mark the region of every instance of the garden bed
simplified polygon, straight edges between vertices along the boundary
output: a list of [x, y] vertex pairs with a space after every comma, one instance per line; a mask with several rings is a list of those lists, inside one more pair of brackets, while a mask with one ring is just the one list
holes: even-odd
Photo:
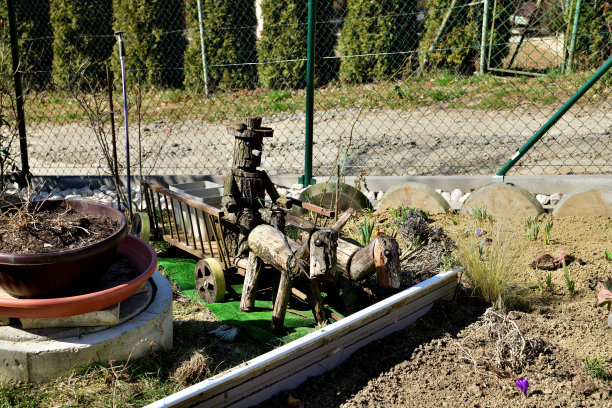
[[[457, 406], [605, 406], [611, 398], [605, 375], [610, 373], [612, 350], [606, 310], [595, 306], [595, 292], [589, 288], [591, 278], [611, 275], [612, 262], [605, 258], [605, 249], [612, 250], [612, 219], [608, 217], [555, 218], [551, 234], [552, 245], [545, 245], [540, 234], [536, 241], [528, 240], [523, 229], [524, 219], [485, 221], [486, 237], [494, 237], [498, 230], [506, 239], [507, 246], [517, 264], [515, 280], [527, 296], [524, 311], [514, 311], [509, 316], [526, 339], [540, 338], [546, 349], [526, 359], [521, 371], [507, 373], [486, 365], [484, 357], [496, 349], [488, 339], [482, 320], [487, 307], [467, 289], [461, 291], [455, 301], [438, 303], [431, 311], [407, 328], [373, 343], [354, 353], [345, 363], [325, 374], [310, 379], [297, 389], [281, 393], [260, 406], [314, 407], [319, 406]], [[3, 385], [0, 400], [11, 406], [101, 405], [138, 406], [154, 402], [227, 370], [270, 350], [255, 342], [240, 329], [234, 342], [223, 341], [209, 333], [222, 325], [208, 309], [176, 291], [174, 298], [174, 343], [172, 351], [156, 354], [143, 360], [109, 364], [101, 363], [79, 369], [72, 375], [41, 385]], [[475, 238], [476, 218], [465, 215], [430, 216], [431, 227], [440, 227], [457, 243], [481, 242]], [[570, 278], [576, 285], [570, 297], [562, 268], [552, 271], [533, 270], [529, 265], [540, 252], [556, 252], [560, 247], [585, 262], [584, 266], [575, 261], [567, 267]], [[526, 400], [513, 382], [523, 376], [531, 383]], [[375, 215], [375, 229], [391, 221], [389, 214]], [[346, 231], [355, 233], [364, 216], [358, 216]], [[546, 283], [546, 276], [551, 273], [550, 290]], [[588, 375], [585, 360], [589, 362], [592, 376]], [[104, 391], [110, 386], [115, 390], [115, 395]], [[553, 219], [546, 214], [541, 223]]]

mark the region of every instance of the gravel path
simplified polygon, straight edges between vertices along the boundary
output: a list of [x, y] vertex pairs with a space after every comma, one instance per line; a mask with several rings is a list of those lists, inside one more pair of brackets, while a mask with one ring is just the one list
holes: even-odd
[[[369, 175], [491, 174], [497, 171], [547, 120], [555, 111], [551, 108], [519, 108], [509, 111], [438, 108], [427, 107], [410, 110], [327, 111], [315, 113], [313, 162], [315, 174], [327, 175], [339, 162], [345, 166], [345, 175], [357, 175], [362, 171]], [[233, 141], [222, 124], [209, 124], [197, 119], [178, 123], [160, 121], [141, 126], [140, 138], [137, 127], [130, 128], [132, 172], [138, 174], [140, 164], [144, 174], [223, 174], [229, 167]], [[525, 156], [513, 174], [585, 174], [612, 173], [612, 108], [607, 104], [603, 106], [576, 106]], [[58, 124], [50, 123], [28, 123], [29, 157], [33, 175], [95, 175], [108, 174], [106, 163], [94, 133], [83, 123]], [[275, 129], [275, 136], [265, 142], [263, 167], [271, 174], [300, 174], [303, 170], [304, 114], [265, 116], [263, 124]], [[117, 128], [119, 161], [125, 156], [123, 129]], [[138, 151], [142, 152], [142, 164], [138, 158]], [[347, 151], [352, 130], [354, 135]]]

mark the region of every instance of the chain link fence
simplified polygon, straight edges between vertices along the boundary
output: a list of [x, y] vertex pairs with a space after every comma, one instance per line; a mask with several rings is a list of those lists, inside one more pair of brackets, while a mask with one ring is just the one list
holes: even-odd
[[[224, 128], [244, 116], [263, 116], [265, 125], [275, 128], [274, 137], [265, 141], [263, 167], [271, 174], [301, 174], [304, 167], [307, 0], [148, 0], [26, 0], [17, 2], [17, 25], [25, 94], [26, 127], [31, 174], [39, 175], [107, 175], [114, 166], [115, 150], [120, 174], [126, 171], [121, 74], [114, 30], [125, 32], [130, 153], [133, 174], [224, 174], [231, 165], [233, 139]], [[608, 0], [409, 0], [317, 0], [313, 175], [335, 174], [339, 165], [344, 175], [460, 175], [494, 174], [612, 54], [612, 6]], [[556, 124], [512, 170], [509, 174], [612, 174], [612, 121], [610, 75], [606, 76]], [[2, 100], [4, 157], [19, 158], [18, 143], [7, 144], [16, 134], [11, 100]], [[2, 80], [5, 89], [12, 89], [8, 21], [2, 9]]]

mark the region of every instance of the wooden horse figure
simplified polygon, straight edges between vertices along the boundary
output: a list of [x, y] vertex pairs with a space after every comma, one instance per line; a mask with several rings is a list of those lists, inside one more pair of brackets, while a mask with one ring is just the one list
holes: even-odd
[[271, 225], [263, 224], [254, 228], [248, 237], [248, 243], [251, 250], [249, 257], [241, 303], [241, 311], [253, 311], [258, 278], [264, 263], [271, 266], [280, 272], [280, 280], [274, 304], [271, 328], [273, 332], [278, 333], [283, 330], [283, 325], [292, 287], [297, 280], [305, 280], [307, 288], [307, 298], [317, 322], [322, 323], [327, 321], [318, 283], [331, 282], [336, 279], [337, 271], [336, 267], [337, 261], [338, 232], [349, 219], [351, 213], [342, 217], [330, 228], [317, 228], [310, 230], [305, 240], [300, 244], [284, 235], [280, 230]]

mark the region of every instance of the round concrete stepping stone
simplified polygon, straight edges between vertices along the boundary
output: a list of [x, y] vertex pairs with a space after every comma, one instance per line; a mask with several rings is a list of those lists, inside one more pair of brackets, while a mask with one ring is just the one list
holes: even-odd
[[461, 208], [461, 212], [471, 214], [474, 208], [478, 208], [486, 210], [487, 214], [492, 216], [505, 218], [520, 217], [534, 217], [540, 214], [544, 213], [544, 209], [532, 193], [521, 187], [508, 183], [500, 183], [487, 184], [475, 190], [466, 200]]
[[599, 186], [593, 186], [578, 188], [563, 196], [563, 197], [555, 207], [552, 214], [557, 217], [576, 216], [612, 216], [612, 186], [597, 185]]
[[[368, 198], [358, 190], [348, 184], [340, 183], [327, 182], [325, 183], [318, 183], [309, 187], [300, 194], [299, 199], [316, 205], [331, 209], [335, 209], [336, 193], [338, 190], [338, 211], [342, 212], [352, 207], [354, 210], [371, 209], [372, 205]], [[296, 206], [301, 214], [307, 213], [307, 211]]]
[[443, 198], [441, 194], [424, 184], [416, 182], [405, 182], [392, 186], [378, 203], [377, 210], [382, 210], [399, 207], [415, 207], [432, 214], [448, 213], [450, 209], [448, 202]]

